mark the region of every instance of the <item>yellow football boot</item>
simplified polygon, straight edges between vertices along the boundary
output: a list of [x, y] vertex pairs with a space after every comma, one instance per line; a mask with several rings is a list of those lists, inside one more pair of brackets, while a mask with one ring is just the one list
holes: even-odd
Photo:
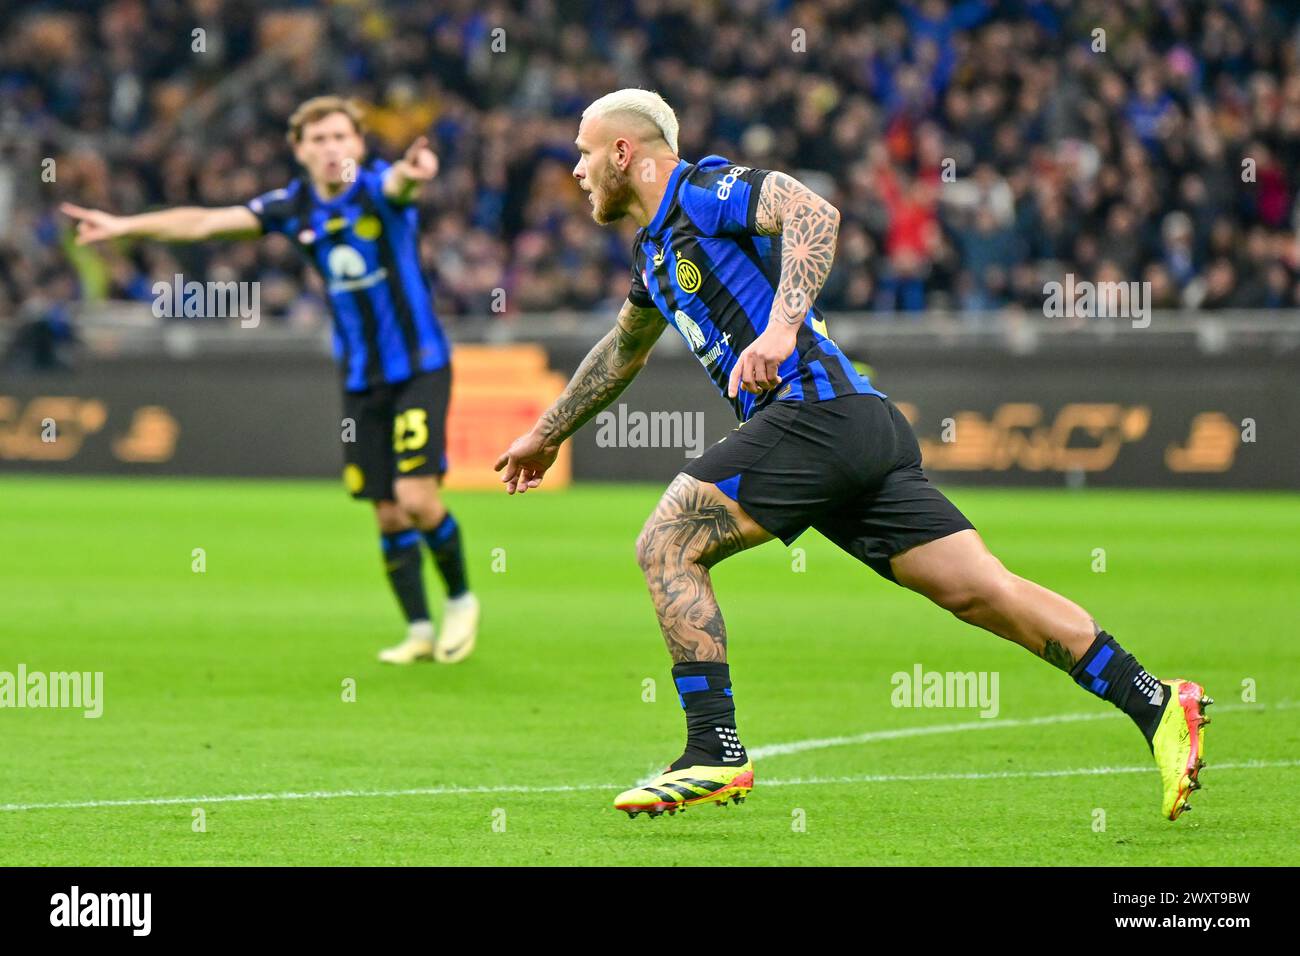
[[614, 802], [615, 809], [626, 812], [631, 819], [643, 811], [653, 818], [666, 812], [670, 815], [691, 806], [712, 801], [723, 807], [729, 799], [738, 804], [742, 803], [754, 786], [754, 771], [752, 759], [734, 767], [698, 765], [674, 771], [669, 769], [646, 784], [626, 791], [618, 796]]
[[1200, 789], [1199, 773], [1204, 766], [1204, 729], [1211, 721], [1204, 716], [1205, 708], [1213, 703], [1199, 683], [1177, 679], [1170, 681], [1161, 681], [1170, 697], [1152, 739], [1153, 754], [1161, 774], [1163, 790], [1162, 814], [1171, 821], [1190, 808], [1187, 802], [1191, 792]]

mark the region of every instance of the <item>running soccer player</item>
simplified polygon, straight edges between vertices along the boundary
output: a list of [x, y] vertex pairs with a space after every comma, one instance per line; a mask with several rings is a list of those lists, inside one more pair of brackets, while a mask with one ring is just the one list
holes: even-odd
[[[352, 102], [337, 96], [322, 96], [303, 102], [289, 119], [288, 140], [304, 173], [287, 185], [241, 205], [219, 208], [181, 207], [123, 217], [64, 203], [62, 210], [77, 221], [78, 244], [122, 237], [140, 237], [172, 242], [251, 238], [274, 232], [289, 236], [327, 284], [333, 314], [335, 354], [342, 368], [344, 481], [353, 498], [373, 501], [387, 577], [408, 623], [404, 641], [379, 653], [379, 660], [400, 665], [427, 658], [450, 664], [465, 659], [476, 645], [479, 603], [468, 587], [459, 526], [440, 497], [440, 480], [446, 470], [445, 427], [451, 380], [449, 343], [433, 311], [430, 288], [419, 266], [417, 213], [413, 203], [423, 185], [437, 176], [438, 160], [424, 138], [417, 139], [398, 162], [367, 161], [361, 112]], [[422, 542], [429, 549], [447, 589], [441, 629], [432, 624], [424, 585]]]
[[1163, 783], [1162, 813], [1172, 821], [1185, 809], [1202, 765], [1205, 694], [1199, 683], [1154, 678], [1077, 604], [1004, 569], [963, 514], [925, 478], [917, 441], [905, 418], [836, 347], [814, 302], [831, 267], [840, 215], [831, 204], [785, 173], [740, 166], [713, 155], [691, 164], [677, 156], [678, 121], [670, 107], [655, 93], [632, 89], [608, 94], [586, 108], [575, 141], [580, 157], [573, 171], [601, 225], [629, 217], [641, 226], [635, 240], [630, 292], [614, 327], [589, 353], [560, 397], [495, 464], [510, 494], [537, 488], [565, 440], [615, 399], [638, 373], [667, 324], [677, 329], [742, 423], [675, 477], [642, 529], [635, 549], [670, 653], [687, 727], [685, 749], [663, 774], [616, 797], [614, 806], [630, 815], [670, 813], [700, 803], [743, 799], [754, 786], [753, 766], [737, 733], [723, 619], [712, 589], [709, 569], [725, 558], [777, 537], [788, 545], [810, 526], [887, 579], [914, 590], [963, 620], [1018, 643], [1070, 675], [1082, 688], [1118, 706], [1136, 722], [1154, 755]]

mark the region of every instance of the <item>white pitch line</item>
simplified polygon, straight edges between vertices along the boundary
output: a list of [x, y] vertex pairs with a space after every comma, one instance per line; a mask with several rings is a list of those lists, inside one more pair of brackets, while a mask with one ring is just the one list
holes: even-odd
[[208, 796], [139, 798], [0, 805], [0, 812], [52, 809], [81, 809], [113, 807], [187, 805], [267, 801], [386, 797], [507, 794], [525, 794], [586, 791], [599, 788], [603, 785], [585, 784], [529, 787], [498, 786], [494, 787], [456, 787], [452, 786], [390, 790], [345, 790], [239, 794]]
[[[754, 760], [840, 746], [850, 746], [880, 741], [969, 731], [1003, 729], [1111, 719], [1125, 715], [1119, 710], [1106, 710], [1025, 718], [981, 719], [966, 722], [865, 732], [854, 735], [812, 739], [767, 745], [748, 749], [748, 753]], [[1291, 709], [1300, 706], [1300, 702], [1285, 701], [1266, 707], [1260, 705], [1236, 704], [1215, 705], [1213, 714], [1241, 711], [1261, 712], [1273, 709]]]
[[[554, 786], [439, 787], [390, 790], [346, 790], [127, 799], [53, 803], [15, 804], [0, 805], [0, 811], [7, 812], [49, 809], [83, 809], [116, 807], [187, 805], [207, 805], [224, 803], [354, 798], [384, 798], [422, 796], [507, 794], [514, 795], [612, 790], [617, 789], [618, 784], [583, 784]], [[1084, 776], [1099, 776], [1153, 772], [1150, 766], [1080, 768], [1059, 770], [840, 776], [779, 779], [759, 778], [763, 787], [840, 785], [845, 784], [967, 781]], [[1210, 772], [1300, 767], [1300, 759], [1277, 761], [1254, 761], [1206, 764]]]
[[[833, 777], [818, 777], [766, 780], [760, 780], [765, 787], [871, 783], [970, 781], [1081, 776], [1100, 776], [1137, 773], [1152, 773], [1154, 768], [1149, 765], [1135, 767], [1104, 767], [1061, 770], [933, 773], [893, 775], [868, 775]], [[1300, 759], [1276, 761], [1249, 761], [1238, 763], [1206, 763], [1206, 772], [1215, 773], [1225, 770], [1244, 770], [1300, 767]]]
[[748, 749], [747, 753], [756, 760], [771, 757], [788, 755], [812, 750], [857, 745], [880, 741], [981, 730], [988, 730], [1107, 719], [1120, 715], [1118, 711], [1055, 715], [1031, 718], [983, 719], [958, 723], [911, 727], [866, 732], [854, 735], [812, 739], [767, 745]]
[[[337, 790], [174, 797], [136, 798], [60, 802], [0, 804], [0, 812], [182, 805], [202, 805], [245, 802], [497, 794], [519, 795], [578, 792], [618, 789], [619, 784], [590, 784], [577, 785], [465, 787], [450, 786], [388, 790]], [[998, 719], [870, 732], [851, 736], [817, 739], [770, 745], [749, 751], [755, 758], [785, 755], [817, 749], [936, 734], [1105, 719], [1122, 715], [1118, 711], [1054, 715], [1032, 718]], [[1003, 779], [1099, 775], [1150, 772], [1151, 766], [1083, 768], [1066, 770], [982, 772], [934, 774], [864, 775], [859, 776], [794, 778], [789, 780], [759, 778], [763, 786], [808, 786], [853, 783], [881, 783]], [[1286, 761], [1250, 761], [1242, 763], [1218, 763], [1207, 765], [1212, 771], [1296, 767], [1300, 760]], [[1289, 701], [1271, 705], [1222, 705], [1217, 712], [1291, 709], [1300, 706], [1300, 702]]]

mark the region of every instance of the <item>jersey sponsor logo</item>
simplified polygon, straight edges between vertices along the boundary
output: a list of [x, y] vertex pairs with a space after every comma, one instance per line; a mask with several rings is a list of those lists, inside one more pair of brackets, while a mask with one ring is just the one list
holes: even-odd
[[701, 273], [698, 267], [688, 259], [683, 258], [678, 260], [676, 268], [676, 275], [677, 283], [683, 292], [694, 293], [699, 289], [702, 281]]
[[717, 362], [730, 343], [730, 333], [725, 333], [707, 352], [700, 352], [707, 340], [705, 333], [689, 315], [679, 309], [674, 313], [674, 321], [678, 329], [686, 340], [688, 345], [703, 365], [707, 367]]
[[726, 176], [719, 180], [716, 196], [718, 200], [723, 201], [728, 200], [732, 188], [740, 176], [750, 171], [750, 167], [738, 166], [733, 166], [729, 170]]
[[341, 279], [351, 279], [363, 276], [366, 271], [366, 264], [363, 256], [355, 249], [347, 245], [339, 245], [330, 250], [327, 259], [328, 266], [332, 275]]
[[372, 287], [386, 280], [388, 276], [387, 269], [382, 268], [356, 279], [340, 280], [331, 281], [328, 286], [329, 293], [335, 293], [348, 292]]
[[679, 309], [674, 314], [675, 323], [687, 342], [692, 351], [696, 351], [703, 346], [706, 340], [705, 334], [698, 324], [686, 313]]
[[341, 292], [370, 287], [386, 279], [387, 271], [383, 267], [367, 275], [365, 258], [356, 250], [347, 245], [339, 245], [330, 250], [327, 259], [327, 263], [331, 276], [335, 277], [329, 284], [329, 291], [334, 292]]
[[721, 357], [724, 351], [729, 345], [731, 337], [729, 333], [724, 333], [720, 341], [706, 352], [699, 356], [699, 360], [707, 367], [716, 363]]

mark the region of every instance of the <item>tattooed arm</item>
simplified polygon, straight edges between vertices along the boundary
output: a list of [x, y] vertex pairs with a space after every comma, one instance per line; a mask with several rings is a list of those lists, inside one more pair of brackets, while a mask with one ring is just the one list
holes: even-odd
[[782, 242], [781, 274], [765, 330], [741, 355], [732, 370], [728, 393], [734, 397], [738, 388], [757, 394], [780, 385], [778, 368], [794, 349], [798, 330], [826, 280], [833, 262], [840, 215], [834, 206], [794, 178], [774, 170], [764, 178], [760, 190], [755, 218], [755, 230], [762, 235], [780, 235]]
[[555, 460], [561, 444], [614, 400], [643, 368], [653, 346], [667, 325], [657, 309], [638, 307], [628, 300], [620, 311], [616, 325], [588, 354], [561, 395], [541, 417], [530, 432], [516, 439], [496, 463], [495, 470], [504, 472], [502, 479], [509, 493], [523, 492], [540, 484], [545, 472]]
[[782, 270], [769, 321], [780, 321], [796, 327], [801, 324], [829, 274], [832, 265], [840, 219], [839, 211], [830, 203], [790, 176], [774, 171], [763, 180], [755, 216], [758, 233], [765, 235], [782, 235]]
[[541, 418], [534, 429], [549, 444], [560, 444], [614, 400], [645, 365], [651, 349], [666, 327], [666, 323], [657, 308], [640, 308], [628, 300], [620, 311], [616, 325], [588, 354], [561, 395]]

